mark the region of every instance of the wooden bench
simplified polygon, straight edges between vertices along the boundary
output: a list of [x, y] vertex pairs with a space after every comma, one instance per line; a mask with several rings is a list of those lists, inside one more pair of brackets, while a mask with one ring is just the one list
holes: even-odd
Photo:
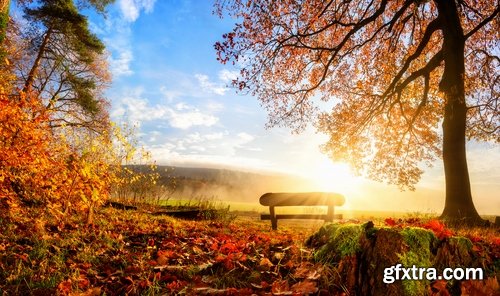
[[[334, 215], [334, 207], [343, 205], [345, 201], [344, 196], [336, 193], [322, 192], [309, 192], [305, 193], [266, 193], [260, 197], [260, 204], [264, 206], [269, 206], [269, 210], [270, 214], [261, 214], [261, 220], [271, 220], [272, 229], [277, 230], [277, 221], [280, 219], [316, 219], [323, 220], [326, 222], [331, 222], [335, 218], [342, 218], [342, 215]], [[327, 214], [281, 214], [277, 215], [274, 208], [279, 206], [328, 206]]]

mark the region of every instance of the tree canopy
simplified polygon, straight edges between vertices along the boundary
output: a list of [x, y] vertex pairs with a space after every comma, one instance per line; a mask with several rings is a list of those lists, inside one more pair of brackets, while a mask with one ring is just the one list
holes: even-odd
[[25, 70], [21, 69], [21, 74], [24, 78], [24, 90], [26, 91], [34, 87], [45, 102], [47, 108], [56, 110], [60, 115], [52, 126], [69, 125], [85, 126], [89, 128], [95, 128], [99, 122], [97, 118], [103, 114], [106, 103], [100, 97], [100, 93], [110, 80], [105, 59], [102, 57], [104, 45], [96, 36], [89, 31], [87, 19], [78, 10], [73, 2], [69, 0], [45, 1], [38, 7], [26, 6], [25, 13], [32, 26], [31, 28], [26, 28], [23, 34], [29, 41], [27, 51], [32, 52], [33, 60], [28, 60], [28, 66]]
[[[472, 202], [465, 153], [465, 139], [500, 141], [498, 100], [500, 87], [499, 80], [499, 1], [425, 1], [405, 0], [351, 1], [289, 0], [285, 1], [236, 0], [216, 2], [216, 12], [221, 16], [228, 14], [238, 20], [232, 32], [225, 34], [222, 40], [214, 45], [221, 63], [231, 62], [240, 67], [240, 76], [232, 83], [242, 91], [248, 91], [257, 96], [269, 113], [269, 126], [287, 126], [300, 132], [311, 120], [319, 131], [330, 137], [321, 149], [334, 160], [347, 162], [358, 171], [374, 179], [412, 189], [423, 173], [422, 164], [432, 165], [433, 160], [442, 156], [444, 160], [447, 189], [447, 209], [443, 214], [450, 217], [478, 217]], [[328, 111], [319, 106], [329, 104], [334, 106]]]

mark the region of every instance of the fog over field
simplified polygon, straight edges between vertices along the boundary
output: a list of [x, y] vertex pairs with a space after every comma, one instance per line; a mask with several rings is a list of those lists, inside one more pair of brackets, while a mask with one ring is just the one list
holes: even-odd
[[[158, 166], [157, 170], [161, 174], [160, 183], [167, 184], [174, 178], [176, 183], [176, 189], [170, 198], [175, 199], [191, 199], [208, 198], [223, 201], [247, 203], [249, 208], [259, 209], [259, 197], [266, 192], [303, 192], [326, 191], [341, 193], [346, 197], [346, 204], [338, 209], [344, 212], [355, 211], [374, 211], [420, 213], [430, 213], [439, 214], [444, 201], [443, 191], [423, 186], [417, 186], [417, 191], [401, 191], [396, 187], [364, 179], [356, 184], [342, 184], [342, 180], [331, 179], [330, 186], [319, 185], [317, 180], [290, 174], [261, 171], [247, 171], [234, 169], [164, 166]], [[484, 215], [496, 215], [499, 207], [492, 207], [491, 203], [480, 199], [476, 206]], [[141, 166], [134, 168], [143, 170], [147, 167]]]

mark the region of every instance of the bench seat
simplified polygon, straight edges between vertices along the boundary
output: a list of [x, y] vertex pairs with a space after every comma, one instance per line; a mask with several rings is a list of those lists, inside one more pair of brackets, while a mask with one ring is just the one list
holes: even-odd
[[[277, 221], [280, 219], [318, 219], [323, 220], [326, 222], [331, 222], [336, 216], [334, 213], [334, 206], [343, 206], [345, 199], [343, 195], [337, 193], [327, 192], [307, 192], [303, 193], [267, 193], [261, 196], [259, 200], [260, 204], [264, 206], [269, 206], [270, 214], [261, 214], [261, 220], [271, 220], [272, 229], [277, 229]], [[327, 206], [328, 208], [327, 214], [322, 215], [312, 214], [275, 214], [275, 207], [279, 206]]]

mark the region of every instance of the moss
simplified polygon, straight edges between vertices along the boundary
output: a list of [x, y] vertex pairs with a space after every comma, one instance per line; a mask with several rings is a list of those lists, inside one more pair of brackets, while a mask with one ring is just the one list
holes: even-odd
[[470, 239], [469, 239], [465, 237], [459, 237], [455, 236], [450, 238], [449, 239], [450, 244], [453, 245], [457, 246], [458, 251], [462, 254], [464, 254], [468, 252], [472, 249], [473, 245], [473, 244]]
[[315, 260], [325, 262], [334, 261], [347, 256], [352, 256], [361, 250], [359, 241], [364, 229], [362, 225], [356, 224], [330, 224], [320, 230], [322, 234], [329, 236], [328, 242], [319, 249], [314, 255]]
[[414, 227], [410, 227], [403, 229], [400, 233], [409, 248], [409, 253], [412, 252], [416, 254], [414, 260], [407, 261], [410, 266], [414, 264], [420, 267], [430, 267], [431, 265], [430, 258], [431, 260], [431, 249], [433, 244], [436, 239], [435, 235], [430, 231], [422, 228]]
[[441, 270], [447, 267], [455, 268], [458, 267], [471, 267], [472, 265], [476, 266], [477, 264], [481, 265], [481, 260], [475, 256], [471, 256], [471, 252], [473, 244], [468, 238], [462, 237], [451, 237], [442, 243], [438, 252], [435, 264], [437, 268]]
[[[402, 254], [398, 254], [399, 260], [404, 267], [409, 268], [416, 266], [417, 268], [424, 267], [431, 267], [431, 248], [436, 239], [435, 235], [430, 231], [422, 228], [414, 227], [409, 227], [399, 231], [409, 248], [408, 252]], [[429, 280], [422, 280], [418, 281], [414, 280], [403, 280], [402, 283], [405, 295], [424, 295], [426, 292], [426, 288], [429, 284]]]

